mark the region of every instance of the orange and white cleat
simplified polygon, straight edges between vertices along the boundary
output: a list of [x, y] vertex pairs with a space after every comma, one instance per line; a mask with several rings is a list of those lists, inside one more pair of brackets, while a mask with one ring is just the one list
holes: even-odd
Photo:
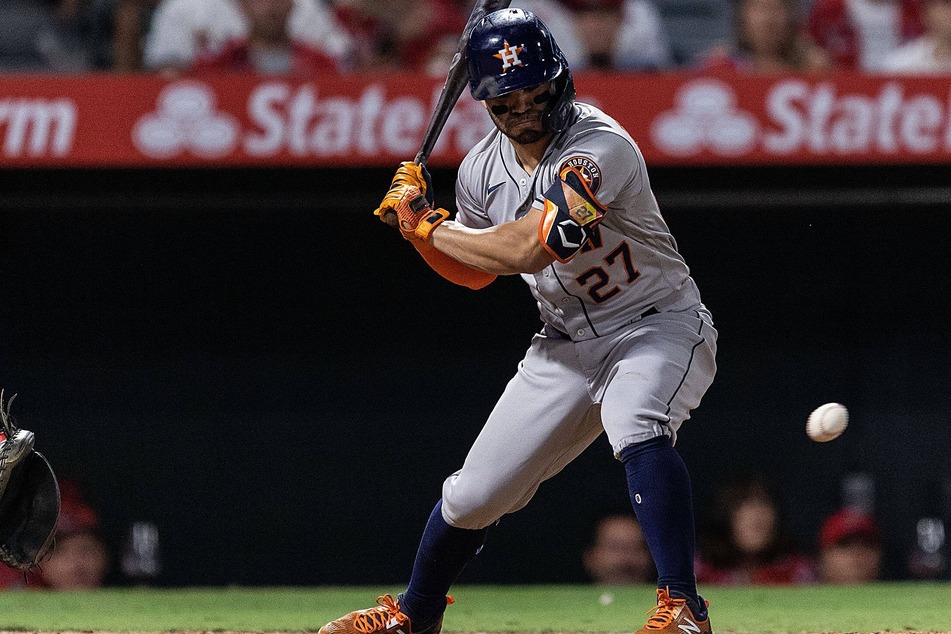
[[650, 609], [647, 613], [651, 615], [646, 624], [635, 634], [712, 634], [709, 616], [703, 620], [697, 619], [684, 599], [671, 597], [667, 589], [657, 589], [658, 600], [657, 605]]
[[[327, 624], [320, 629], [318, 634], [440, 634], [442, 623], [442, 615], [434, 624], [423, 630], [418, 631], [413, 628], [409, 617], [401, 610], [397, 601], [389, 593], [377, 597], [377, 607], [351, 612], [346, 615]], [[447, 597], [447, 604], [453, 604], [453, 597]]]

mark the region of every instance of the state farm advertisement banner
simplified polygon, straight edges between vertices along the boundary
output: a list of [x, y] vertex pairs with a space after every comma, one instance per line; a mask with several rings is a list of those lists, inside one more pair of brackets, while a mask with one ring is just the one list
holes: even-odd
[[[386, 166], [415, 157], [442, 85], [439, 79], [409, 75], [386, 78], [329, 76], [308, 81], [242, 76], [214, 76], [174, 80], [145, 76], [71, 76], [0, 76], [0, 167], [98, 166], [103, 167], [267, 166]], [[852, 75], [751, 77], [680, 74], [641, 75], [584, 74], [576, 77], [579, 99], [602, 107], [630, 131], [651, 165], [667, 165], [951, 163], [951, 78], [907, 78]], [[432, 164], [455, 165], [492, 126], [483, 108], [466, 94], [459, 101], [432, 155]]]

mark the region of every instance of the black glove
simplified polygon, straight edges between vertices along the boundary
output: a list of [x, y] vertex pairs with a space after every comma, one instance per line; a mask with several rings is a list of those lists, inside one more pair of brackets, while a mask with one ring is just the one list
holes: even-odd
[[15, 397], [11, 397], [8, 403], [4, 404], [2, 390], [0, 390], [0, 419], [2, 426], [0, 433], [0, 561], [19, 570], [30, 571], [44, 560], [52, 550], [56, 525], [60, 510], [60, 494], [57, 480], [47, 460], [33, 449], [35, 437], [31, 431], [17, 428], [10, 416], [10, 407]]

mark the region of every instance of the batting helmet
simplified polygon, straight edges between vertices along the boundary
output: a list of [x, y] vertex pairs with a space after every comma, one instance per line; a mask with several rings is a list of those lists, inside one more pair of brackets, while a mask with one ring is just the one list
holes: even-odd
[[471, 32], [467, 45], [467, 61], [470, 92], [475, 99], [482, 100], [501, 96], [519, 90], [533, 87], [548, 81], [554, 81], [556, 93], [546, 110], [543, 120], [548, 128], [557, 132], [565, 129], [571, 116], [575, 94], [573, 80], [565, 57], [543, 22], [532, 13], [521, 9], [510, 8], [497, 11], [484, 16]]

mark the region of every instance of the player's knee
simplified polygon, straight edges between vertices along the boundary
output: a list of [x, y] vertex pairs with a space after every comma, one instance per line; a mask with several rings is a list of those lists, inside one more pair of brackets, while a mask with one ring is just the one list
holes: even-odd
[[454, 527], [473, 530], [481, 529], [493, 524], [506, 512], [488, 492], [480, 488], [467, 486], [465, 482], [461, 482], [457, 476], [451, 476], [444, 484], [443, 491], [442, 514], [447, 523]]
[[497, 514], [489, 512], [483, 507], [471, 507], [448, 504], [444, 501], [443, 512], [443, 516], [447, 523], [457, 528], [472, 530], [479, 530], [491, 525], [498, 519]]

